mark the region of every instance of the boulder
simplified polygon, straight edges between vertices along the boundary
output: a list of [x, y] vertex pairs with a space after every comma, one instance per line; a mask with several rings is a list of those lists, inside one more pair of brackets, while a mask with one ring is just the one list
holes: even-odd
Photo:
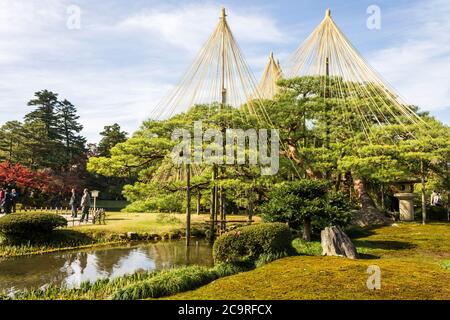
[[323, 251], [323, 256], [337, 256], [344, 257], [352, 259], [357, 259], [357, 254], [356, 249], [354, 245], [349, 238], [343, 231], [340, 227], [333, 226], [325, 228], [321, 233], [321, 244]]
[[387, 217], [382, 213], [378, 209], [369, 207], [364, 209], [356, 210], [352, 211], [352, 215], [351, 224], [357, 226], [361, 227], [389, 225], [393, 223], [393, 220]]

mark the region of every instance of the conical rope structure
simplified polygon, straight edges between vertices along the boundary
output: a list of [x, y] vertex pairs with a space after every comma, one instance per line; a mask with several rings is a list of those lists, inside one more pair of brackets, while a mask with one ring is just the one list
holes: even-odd
[[[202, 48], [192, 64], [182, 78], [179, 84], [155, 107], [150, 116], [154, 120], [160, 120], [169, 118], [179, 113], [184, 112], [197, 105], [218, 105], [223, 107], [246, 108], [246, 111], [260, 121], [266, 124], [271, 122], [262, 102], [260, 93], [254, 77], [248, 65], [245, 60], [229, 26], [225, 9], [222, 8], [219, 22], [211, 35]], [[155, 173], [154, 180], [169, 182], [184, 180], [185, 174], [182, 169], [170, 166], [170, 156], [163, 163], [162, 167]], [[194, 164], [191, 168], [193, 175], [200, 175], [205, 167]], [[203, 116], [203, 120], [207, 120], [216, 112], [214, 108], [208, 108]], [[242, 119], [245, 123], [248, 119]]]
[[368, 139], [374, 139], [372, 132], [374, 124], [378, 127], [389, 124], [398, 125], [404, 128], [412, 124], [423, 124], [422, 120], [392, 88], [365, 60], [358, 52], [332, 19], [331, 11], [327, 10], [325, 18], [289, 59], [287, 76], [290, 78], [307, 76], [320, 77], [323, 90], [327, 94], [326, 98], [335, 99], [340, 102], [342, 110], [358, 118]]
[[156, 120], [166, 118], [180, 112], [184, 112], [195, 105], [217, 103], [238, 108], [244, 104], [250, 113], [264, 119], [268, 118], [259, 100], [260, 96], [255, 79], [239, 48], [227, 21], [225, 9], [222, 9], [220, 20], [215, 29], [188, 70], [183, 77], [179, 85], [157, 105], [151, 117]]
[[283, 73], [279, 62], [275, 60], [273, 53], [271, 53], [265, 68], [258, 86], [258, 90], [261, 98], [266, 99], [273, 99], [278, 92], [280, 91], [277, 82], [283, 78]]

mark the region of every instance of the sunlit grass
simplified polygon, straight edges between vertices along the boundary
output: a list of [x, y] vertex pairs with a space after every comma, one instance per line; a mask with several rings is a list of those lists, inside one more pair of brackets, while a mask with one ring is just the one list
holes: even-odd
[[[450, 265], [450, 224], [434, 223], [425, 226], [413, 223], [389, 227], [370, 229], [368, 234], [353, 240], [362, 258], [357, 260], [334, 257], [323, 257], [319, 255], [319, 243], [306, 244], [299, 240], [294, 241], [294, 245], [301, 255], [278, 260], [255, 270], [218, 280], [199, 289], [174, 296], [170, 299], [374, 299], [450, 299], [450, 273], [447, 269]], [[381, 270], [381, 290], [369, 290], [366, 283], [369, 276], [367, 270], [370, 265], [378, 265]]]

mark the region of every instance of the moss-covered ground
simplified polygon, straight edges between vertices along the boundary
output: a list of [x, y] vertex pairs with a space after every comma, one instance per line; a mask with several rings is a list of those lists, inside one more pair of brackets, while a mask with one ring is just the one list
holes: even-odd
[[[294, 242], [295, 247], [302, 255], [281, 259], [251, 271], [220, 279], [196, 290], [176, 295], [168, 299], [319, 299], [450, 299], [450, 224], [432, 223], [425, 226], [413, 223], [407, 223], [367, 230], [353, 239], [360, 255], [360, 259], [352, 260], [336, 257], [326, 257], [318, 256], [318, 242], [306, 245], [300, 241]], [[374, 265], [381, 269], [381, 290], [368, 290], [367, 281], [369, 277], [368, 268]]]

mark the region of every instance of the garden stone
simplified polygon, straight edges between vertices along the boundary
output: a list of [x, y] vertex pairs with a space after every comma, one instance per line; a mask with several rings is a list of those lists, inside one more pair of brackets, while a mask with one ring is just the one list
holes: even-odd
[[352, 215], [351, 224], [361, 227], [376, 226], [392, 225], [393, 220], [387, 217], [382, 213], [378, 209], [369, 207], [364, 209], [356, 210], [352, 211]]
[[321, 244], [323, 251], [323, 256], [337, 256], [344, 257], [352, 259], [356, 259], [357, 257], [356, 249], [354, 245], [349, 238], [343, 231], [340, 227], [333, 226], [325, 228], [321, 233]]

